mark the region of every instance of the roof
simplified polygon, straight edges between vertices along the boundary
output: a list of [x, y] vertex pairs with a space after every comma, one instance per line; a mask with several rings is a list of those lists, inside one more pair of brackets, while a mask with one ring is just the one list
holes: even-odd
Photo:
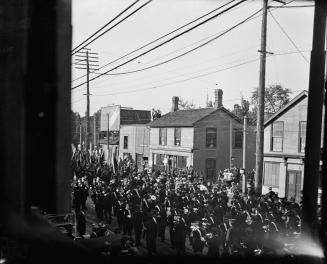
[[302, 100], [308, 96], [308, 92], [305, 90], [304, 90], [283, 107], [269, 118], [264, 124], [265, 127], [269, 125], [269, 124], [275, 120], [287, 111]]
[[120, 123], [121, 125], [136, 124], [146, 124], [150, 122], [151, 120], [151, 112], [147, 110], [141, 110], [127, 109], [121, 108], [120, 111]]
[[195, 123], [199, 121], [212, 113], [216, 111], [222, 111], [226, 113], [233, 118], [240, 122], [239, 118], [222, 106], [221, 108], [204, 108], [184, 110], [178, 110], [174, 112], [170, 112], [157, 119], [156, 119], [148, 124], [151, 127], [193, 127]]

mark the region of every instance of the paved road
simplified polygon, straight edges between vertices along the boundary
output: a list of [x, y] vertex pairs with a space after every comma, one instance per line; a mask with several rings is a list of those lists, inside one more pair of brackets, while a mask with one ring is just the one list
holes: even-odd
[[[165, 237], [165, 241], [163, 244], [160, 239], [161, 238], [157, 238], [157, 249], [158, 255], [176, 255], [176, 250], [172, 249], [171, 247], [169, 234], [169, 230], [170, 229], [166, 228]], [[88, 198], [87, 201], [87, 210], [86, 214], [87, 228], [87, 234], [90, 234], [92, 231], [92, 224], [98, 224], [98, 221], [95, 212], [94, 204], [90, 198]], [[113, 232], [118, 226], [116, 217], [114, 217], [113, 216], [111, 226], [110, 224], [109, 229], [111, 232], [110, 236], [114, 240], [119, 239], [123, 236], [122, 232], [121, 234], [116, 234]], [[141, 246], [138, 248], [142, 255], [147, 255], [146, 245], [144, 240], [141, 240]], [[186, 243], [186, 255], [193, 255], [193, 252], [188, 240], [187, 238]], [[204, 254], [208, 253], [207, 252], [207, 248], [205, 247], [203, 251]]]

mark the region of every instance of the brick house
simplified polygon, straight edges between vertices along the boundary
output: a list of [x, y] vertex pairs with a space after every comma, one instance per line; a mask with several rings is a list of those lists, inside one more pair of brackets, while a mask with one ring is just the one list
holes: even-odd
[[[242, 154], [243, 148], [243, 121], [228, 110], [222, 106], [222, 95], [223, 93], [220, 89], [215, 91], [215, 106], [210, 108], [205, 108], [186, 110], [178, 110], [178, 97], [173, 97], [172, 102], [172, 110], [168, 113], [148, 124], [150, 128], [150, 147], [149, 164], [156, 169], [182, 169], [186, 167], [193, 166], [194, 170], [208, 178], [212, 178], [216, 176], [218, 171], [234, 166], [241, 167], [243, 160]], [[246, 153], [246, 169], [253, 170], [255, 162], [255, 135], [253, 126], [248, 126], [247, 130]]]

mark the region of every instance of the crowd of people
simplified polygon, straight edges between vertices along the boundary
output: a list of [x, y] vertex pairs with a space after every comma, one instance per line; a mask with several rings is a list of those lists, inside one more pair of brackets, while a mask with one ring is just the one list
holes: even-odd
[[[82, 165], [73, 162], [74, 181], [73, 188], [73, 206], [76, 212], [77, 221], [83, 222], [87, 197], [90, 196], [94, 204], [96, 215], [100, 224], [111, 225], [114, 216], [117, 220], [118, 226], [114, 232], [123, 234], [127, 243], [134, 243], [136, 248], [141, 247], [141, 240], [145, 241], [148, 255], [159, 254], [156, 242], [159, 237], [161, 242], [169, 242], [171, 247], [175, 250], [177, 255], [185, 255], [187, 239], [195, 255], [205, 254], [210, 256], [272, 254], [282, 254], [285, 250], [285, 242], [291, 243], [301, 233], [301, 206], [293, 199], [279, 198], [271, 188], [266, 195], [258, 195], [251, 188], [246, 195], [242, 193], [237, 170], [233, 172], [236, 177], [226, 180], [223, 173], [218, 174], [216, 179], [209, 181], [197, 176], [192, 168], [178, 171], [154, 171], [140, 170], [131, 162], [122, 161], [118, 167], [108, 165], [97, 160]], [[78, 231], [80, 235], [85, 235], [85, 224], [80, 224]]]

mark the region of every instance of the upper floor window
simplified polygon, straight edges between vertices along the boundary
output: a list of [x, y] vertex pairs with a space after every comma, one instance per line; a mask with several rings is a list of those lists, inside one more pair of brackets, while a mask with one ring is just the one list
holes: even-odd
[[177, 146], [181, 146], [181, 128], [175, 128], [174, 131], [174, 145]]
[[307, 122], [305, 121], [300, 121], [299, 124], [299, 152], [305, 152], [306, 135], [306, 128]]
[[272, 125], [272, 131], [271, 146], [271, 150], [274, 151], [283, 151], [283, 146], [284, 128], [284, 122], [280, 121], [276, 122], [275, 121]]
[[159, 128], [159, 145], [167, 145], [167, 128]]
[[124, 136], [123, 147], [125, 149], [129, 148], [128, 147], [128, 136]]
[[217, 128], [206, 128], [206, 147], [209, 148], [216, 148], [217, 136]]
[[237, 148], [242, 148], [243, 146], [243, 131], [241, 130], [234, 130], [234, 136], [233, 140], [234, 142], [234, 146], [232, 147]]

